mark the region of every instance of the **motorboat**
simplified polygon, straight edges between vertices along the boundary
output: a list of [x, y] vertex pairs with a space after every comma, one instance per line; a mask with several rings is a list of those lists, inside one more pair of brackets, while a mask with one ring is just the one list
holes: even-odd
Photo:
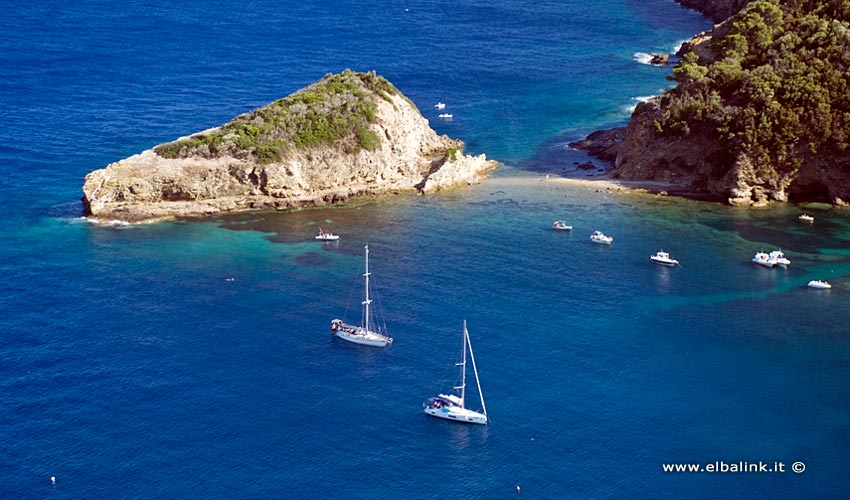
[[610, 245], [613, 241], [613, 236], [608, 236], [597, 230], [598, 231], [594, 231], [590, 237], [591, 242], [599, 244], [606, 244]]
[[553, 229], [556, 231], [571, 231], [573, 228], [573, 226], [568, 225], [563, 221], [558, 220], [553, 222]]
[[334, 336], [347, 341], [358, 344], [377, 347], [384, 347], [393, 342], [393, 339], [387, 336], [385, 327], [381, 329], [376, 328], [370, 312], [370, 306], [372, 302], [370, 298], [369, 267], [368, 263], [369, 251], [368, 244], [365, 248], [365, 254], [366, 270], [364, 275], [365, 281], [365, 300], [361, 303], [364, 306], [361, 325], [351, 325], [346, 323], [340, 319], [333, 319], [331, 323], [331, 330]]
[[[429, 398], [423, 403], [424, 413], [435, 417], [462, 423], [468, 423], [486, 425], [488, 422], [488, 418], [471, 344], [465, 320], [463, 326], [463, 343], [461, 359], [456, 365], [460, 367], [460, 385], [453, 387], [459, 394], [439, 394], [438, 396]], [[466, 376], [467, 356], [471, 360], [481, 407], [481, 411], [472, 410], [466, 407]]]
[[779, 266], [785, 267], [791, 264], [791, 261], [785, 257], [784, 253], [780, 250], [777, 250], [770, 252], [769, 257], [770, 261]]
[[791, 264], [791, 261], [785, 257], [784, 253], [780, 250], [776, 250], [769, 253], [761, 252], [757, 252], [751, 261], [765, 267], [775, 267], [777, 266], [786, 267]]
[[814, 222], [814, 217], [810, 215], [803, 213], [805, 214], [801, 214], [798, 218], [800, 221], [807, 222]]
[[812, 280], [808, 282], [807, 286], [812, 288], [819, 289], [828, 289], [832, 288], [832, 285], [825, 281], [819, 280]]
[[665, 252], [662, 250], [651, 256], [650, 255], [650, 260], [655, 263], [666, 266], [674, 266], [679, 264], [679, 261], [670, 257], [669, 253]]
[[757, 252], [751, 261], [765, 267], [774, 267], [776, 263], [772, 263], [768, 254], [764, 252]]
[[439, 102], [433, 106], [440, 111], [446, 107], [446, 104], [442, 102]]
[[339, 235], [336, 235], [332, 233], [323, 231], [320, 227], [319, 233], [315, 238], [316, 240], [327, 241], [334, 241], [339, 239]]
[[453, 115], [449, 113], [442, 113], [438, 115], [439, 118], [444, 119], [452, 119], [453, 117]]

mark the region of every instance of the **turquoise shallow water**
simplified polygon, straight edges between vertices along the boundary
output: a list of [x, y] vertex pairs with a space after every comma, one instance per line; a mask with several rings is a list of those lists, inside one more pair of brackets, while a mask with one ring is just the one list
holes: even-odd
[[[284, 8], [263, 2], [175, 5], [87, 1], [69, 5], [28, 4], [0, 13], [2, 131], [0, 203], [5, 208], [0, 243], [0, 438], [7, 444], [0, 465], [3, 498], [55, 498], [494, 498], [511, 495], [539, 498], [841, 498], [848, 487], [848, 312], [850, 308], [850, 220], [844, 211], [809, 205], [815, 224], [799, 224], [797, 205], [752, 211], [674, 198], [610, 193], [600, 188], [565, 184], [543, 176], [582, 157], [562, 147], [571, 136], [624, 120], [634, 99], [664, 88], [666, 71], [636, 63], [634, 53], [665, 50], [709, 23], [670, 2], [537, 2], [304, 3]], [[327, 209], [247, 214], [128, 227], [95, 226], [80, 220], [80, 187], [85, 173], [159, 142], [216, 124], [344, 67], [377, 69], [410, 96], [439, 131], [463, 138], [469, 149], [534, 171], [505, 165], [485, 183], [432, 196], [390, 196]], [[492, 426], [462, 427], [422, 415], [420, 401], [451, 387], [462, 319], [468, 319]], [[364, 245], [369, 243], [375, 287], [394, 345], [372, 350], [331, 340], [328, 321], [343, 314], [355, 320]], [[662, 462], [806, 462], [804, 474], [664, 474]], [[793, 262], [787, 270], [760, 269], [748, 261], [757, 250], [781, 247]], [[670, 269], [652, 266], [647, 258], [661, 247], [683, 263]], [[612, 247], [595, 247], [586, 239], [595, 228], [615, 236]], [[318, 226], [343, 235], [337, 244], [313, 242]], [[439, 123], [432, 104], [446, 101], [457, 118]], [[565, 219], [576, 228], [566, 235], [550, 231], [554, 219]], [[815, 277], [834, 283], [830, 292], [804, 288]]]

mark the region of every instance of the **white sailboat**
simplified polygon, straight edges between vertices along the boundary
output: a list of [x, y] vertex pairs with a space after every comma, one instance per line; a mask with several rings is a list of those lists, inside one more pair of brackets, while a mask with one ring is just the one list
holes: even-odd
[[[459, 392], [459, 396], [454, 394], [440, 394], [427, 400], [423, 403], [424, 413], [436, 417], [463, 423], [470, 423], [486, 425], [488, 422], [488, 418], [470, 340], [465, 319], [463, 329], [463, 338], [462, 359], [457, 365], [461, 367], [461, 381], [459, 386], [453, 388]], [[466, 390], [466, 358], [467, 346], [469, 351], [469, 356], [471, 360], [481, 404], [481, 412], [476, 411], [466, 408], [465, 400]]]
[[360, 327], [344, 323], [342, 319], [334, 319], [331, 323], [331, 329], [335, 336], [341, 339], [358, 344], [379, 347], [383, 347], [393, 342], [393, 339], [377, 331], [372, 330], [370, 309], [371, 299], [370, 299], [368, 258], [369, 254], [368, 245], [365, 245], [365, 255], [366, 269], [364, 274], [365, 280], [365, 299], [362, 303], [364, 310]]

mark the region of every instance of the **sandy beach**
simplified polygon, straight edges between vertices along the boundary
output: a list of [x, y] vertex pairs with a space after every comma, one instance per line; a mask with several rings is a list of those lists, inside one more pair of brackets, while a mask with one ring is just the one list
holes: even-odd
[[656, 181], [635, 181], [616, 179], [607, 174], [583, 178], [572, 178], [549, 175], [543, 177], [544, 182], [556, 184], [582, 187], [602, 192], [629, 194], [645, 194], [661, 196], [671, 196], [710, 201], [723, 201], [706, 193], [694, 192], [690, 186]]
[[687, 186], [655, 181], [631, 181], [612, 178], [605, 174], [582, 178], [563, 177], [552, 174], [545, 174], [540, 176], [514, 175], [503, 177], [492, 177], [486, 182], [490, 185], [534, 185], [541, 182], [555, 185], [581, 187], [598, 192], [607, 192], [627, 194], [636, 194], [667, 195], [695, 198], [701, 198], [699, 194], [695, 193]]

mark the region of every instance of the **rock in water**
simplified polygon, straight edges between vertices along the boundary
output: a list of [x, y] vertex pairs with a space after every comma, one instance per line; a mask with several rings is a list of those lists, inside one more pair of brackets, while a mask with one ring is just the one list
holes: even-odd
[[653, 65], [667, 65], [669, 62], [669, 53], [663, 53], [661, 54], [651, 54], [651, 57], [649, 63]]
[[86, 175], [83, 200], [86, 215], [97, 218], [135, 222], [178, 216], [193, 216], [252, 209], [283, 209], [334, 203], [353, 196], [412, 190], [427, 192], [462, 184], [497, 165], [483, 155], [474, 157], [463, 154], [463, 142], [436, 134], [414, 104], [385, 79], [373, 73], [346, 72], [325, 76], [322, 80], [264, 107], [239, 116], [224, 125], [165, 143]]

